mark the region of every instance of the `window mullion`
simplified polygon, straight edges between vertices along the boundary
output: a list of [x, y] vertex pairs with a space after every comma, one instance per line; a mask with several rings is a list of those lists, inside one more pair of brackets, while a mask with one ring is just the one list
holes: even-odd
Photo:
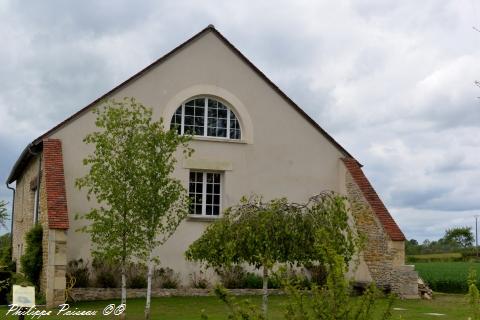
[[226, 136], [229, 140], [230, 138], [230, 119], [231, 111], [229, 108], [227, 111], [227, 132]]
[[207, 135], [208, 117], [208, 98], [205, 98], [204, 116], [204, 130], [203, 134], [206, 138]]
[[202, 172], [202, 185], [203, 183], [202, 190], [202, 215], [206, 215], [206, 179], [207, 174], [206, 172]]
[[184, 135], [184, 127], [185, 111], [185, 104], [182, 104], [181, 119], [181, 135]]

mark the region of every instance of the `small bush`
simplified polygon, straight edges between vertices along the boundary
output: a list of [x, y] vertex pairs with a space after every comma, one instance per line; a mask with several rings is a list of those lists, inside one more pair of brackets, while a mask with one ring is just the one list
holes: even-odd
[[7, 305], [9, 304], [8, 299], [8, 294], [10, 291], [12, 284], [12, 273], [9, 271], [0, 271], [0, 305]]
[[67, 286], [69, 281], [74, 281], [74, 286], [72, 287], [79, 288], [84, 288], [89, 287], [90, 281], [90, 273], [88, 263], [84, 262], [82, 258], [77, 260], [72, 260], [68, 262], [66, 275], [67, 277]]
[[158, 283], [159, 287], [166, 289], [175, 289], [179, 287], [180, 281], [179, 274], [175, 272], [170, 268], [166, 267], [167, 268], [161, 268], [155, 271], [154, 275], [155, 279], [155, 282]]
[[261, 289], [263, 286], [263, 281], [262, 277], [257, 274], [253, 273], [247, 273], [244, 280], [244, 284], [243, 288], [254, 289]]
[[194, 288], [201, 289], [205, 289], [209, 287], [209, 282], [205, 275], [202, 271], [198, 271], [200, 272], [198, 273], [195, 272], [191, 274], [191, 286]]
[[36, 286], [39, 287], [40, 274], [42, 269], [43, 262], [42, 253], [42, 242], [43, 232], [41, 224], [37, 224], [28, 232], [25, 237], [26, 241], [26, 247], [25, 252], [21, 259], [22, 272], [25, 274], [26, 278]]
[[130, 263], [127, 267], [127, 286], [128, 288], [137, 289], [146, 288], [147, 286], [147, 269], [145, 265], [140, 263]]
[[322, 286], [326, 283], [327, 275], [327, 271], [324, 265], [315, 265], [313, 266], [309, 266], [307, 269], [310, 274], [311, 278], [310, 281], [318, 286]]
[[116, 288], [120, 287], [118, 276], [120, 273], [119, 267], [106, 262], [102, 262], [95, 258], [92, 265], [94, 276], [94, 280], [93, 285], [100, 288]]
[[130, 288], [135, 289], [139, 289], [146, 288], [147, 286], [147, 280], [145, 276], [141, 275], [136, 275], [128, 279], [127, 283], [127, 287]]
[[243, 288], [245, 287], [245, 282], [246, 272], [243, 267], [236, 265], [230, 268], [226, 268], [217, 271], [217, 273], [223, 286], [228, 289]]

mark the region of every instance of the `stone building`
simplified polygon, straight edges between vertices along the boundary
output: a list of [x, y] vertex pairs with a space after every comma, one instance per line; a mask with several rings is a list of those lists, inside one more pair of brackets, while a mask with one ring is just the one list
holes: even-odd
[[41, 287], [50, 306], [63, 302], [66, 265], [68, 261], [81, 258], [91, 261], [89, 235], [75, 231], [84, 223], [73, 219], [76, 213], [87, 211], [99, 204], [87, 200], [86, 193], [75, 188], [75, 179], [85, 175], [88, 169], [81, 162], [94, 149], [81, 141], [86, 134], [95, 130], [95, 117], [90, 110], [104, 98], [134, 97], [143, 104], [152, 107], [154, 118], [163, 118], [167, 127], [176, 125], [180, 134], [187, 132], [195, 133], [191, 145], [196, 151], [191, 159], [179, 161], [174, 174], [189, 190], [191, 197], [197, 199], [192, 212], [166, 244], [157, 252], [163, 264], [181, 273], [184, 284], [188, 283], [189, 275], [199, 267], [185, 260], [183, 254], [189, 244], [200, 236], [207, 225], [219, 217], [223, 209], [237, 203], [243, 195], [260, 194], [267, 199], [285, 196], [294, 201], [302, 201], [325, 190], [333, 190], [349, 197], [356, 226], [369, 237], [366, 248], [359, 258], [359, 267], [352, 272], [357, 280], [375, 282], [405, 296], [415, 296], [417, 292], [416, 274], [411, 267], [404, 265], [404, 236], [364, 174], [358, 161], [340, 145], [272, 82], [211, 25], [190, 39], [30, 143], [17, 160], [8, 178], [8, 184], [16, 182], [13, 224], [13, 257], [18, 262], [24, 251], [24, 234], [37, 222], [44, 226], [43, 250], [44, 254]]

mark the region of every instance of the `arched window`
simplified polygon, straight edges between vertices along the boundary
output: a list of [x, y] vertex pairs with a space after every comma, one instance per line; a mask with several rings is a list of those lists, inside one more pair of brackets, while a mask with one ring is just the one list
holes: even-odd
[[215, 137], [239, 140], [241, 137], [241, 131], [238, 119], [232, 110], [220, 101], [210, 97], [198, 97], [188, 101], [179, 106], [172, 118], [171, 123], [171, 129], [177, 129], [179, 134], [191, 134], [196, 136]]

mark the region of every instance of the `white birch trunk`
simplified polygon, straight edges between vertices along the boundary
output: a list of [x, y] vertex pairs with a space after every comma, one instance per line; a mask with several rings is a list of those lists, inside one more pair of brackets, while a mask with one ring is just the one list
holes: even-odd
[[263, 290], [262, 305], [262, 309], [265, 319], [267, 319], [268, 303], [268, 268], [265, 266], [263, 266]]
[[146, 297], [145, 316], [145, 320], [150, 320], [151, 314], [150, 316], [151, 308], [151, 294], [152, 284], [153, 268], [152, 253], [150, 252], [148, 260], [148, 264], [147, 285], [147, 293]]
[[[121, 274], [121, 304], [123, 304], [126, 306], [127, 293], [126, 290], [126, 268], [125, 263], [122, 267]], [[126, 318], [126, 311], [124, 311], [121, 315], [121, 317], [120, 317], [122, 320]]]

